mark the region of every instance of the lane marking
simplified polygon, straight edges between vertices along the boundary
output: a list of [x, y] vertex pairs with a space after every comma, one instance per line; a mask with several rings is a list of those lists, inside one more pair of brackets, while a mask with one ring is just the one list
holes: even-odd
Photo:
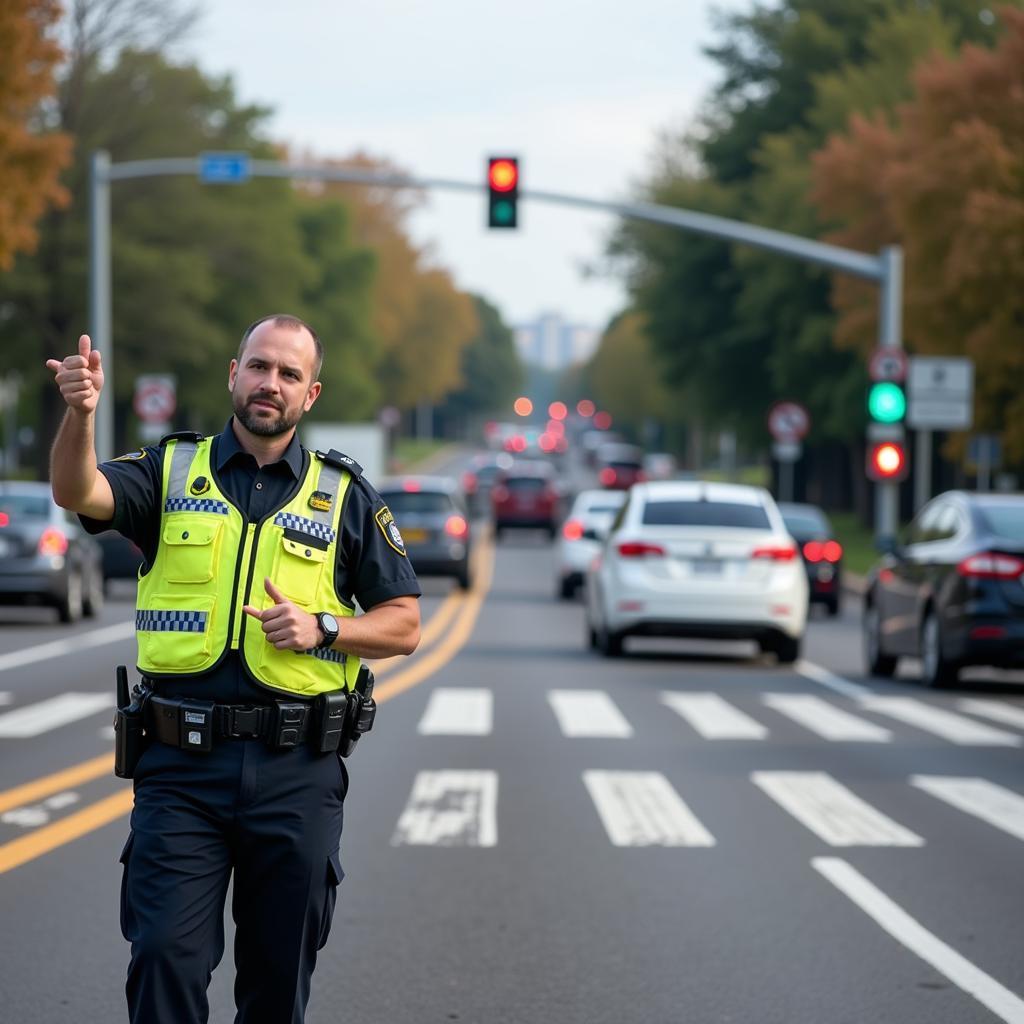
[[862, 685], [854, 683], [839, 676], [820, 666], [805, 660], [799, 660], [794, 667], [796, 672], [847, 697], [859, 698], [872, 695], [874, 691]]
[[409, 800], [399, 820], [390, 844], [395, 846], [410, 845], [492, 847], [497, 844], [497, 823], [496, 812], [498, 777], [495, 771], [448, 771], [422, 771], [417, 774]]
[[947, 978], [962, 990], [976, 999], [1007, 1024], [1024, 1024], [1024, 1001], [980, 969], [925, 928], [848, 863], [839, 858], [818, 857], [811, 860], [812, 866], [896, 940]]
[[63, 790], [73, 789], [106, 774], [113, 774], [113, 753], [109, 752], [97, 757], [0, 793], [0, 813], [19, 806], [37, 801]]
[[974, 721], [956, 713], [927, 704], [915, 698], [873, 696], [862, 700], [861, 706], [865, 709], [893, 717], [959, 745], [1000, 746], [1021, 746], [1024, 741], [1021, 737]]
[[419, 722], [417, 732], [422, 735], [465, 735], [476, 736], [488, 735], [492, 732], [493, 712], [493, 697], [490, 689], [468, 688], [437, 688], [432, 692], [424, 713]]
[[691, 693], [663, 691], [660, 696], [662, 702], [687, 721], [689, 725], [703, 737], [713, 740], [765, 740], [769, 734], [768, 729], [715, 693]]
[[924, 845], [923, 839], [883, 814], [824, 772], [772, 771], [759, 771], [751, 774], [751, 780], [784, 809], [829, 845], [842, 847], [857, 846], [880, 846], [919, 847]]
[[957, 705], [960, 709], [972, 714], [989, 718], [1020, 729], [1024, 729], [1024, 707], [999, 701], [974, 698], [965, 698], [957, 701]]
[[115, 702], [113, 694], [81, 693], [65, 693], [0, 715], [0, 738], [31, 738], [104, 710], [113, 710]]
[[716, 841], [690, 810], [665, 776], [657, 772], [642, 772], [591, 770], [583, 773], [584, 782], [612, 844], [619, 847], [712, 847]]
[[34, 828], [45, 824], [50, 821], [52, 811], [59, 811], [80, 801], [78, 793], [65, 791], [49, 798], [36, 805], [23, 806], [0, 814], [0, 822], [7, 824], [14, 824], [24, 828]]
[[765, 694], [762, 698], [765, 705], [786, 716], [825, 739], [834, 742], [848, 741], [859, 742], [890, 742], [893, 734], [888, 730], [836, 707], [814, 695], [786, 694]]
[[6, 705], [11, 703], [12, 699], [12, 693], [5, 691], [0, 691], [0, 706]]
[[563, 735], [572, 738], [584, 737], [617, 738], [627, 738], [633, 735], [632, 727], [606, 693], [599, 690], [553, 690], [548, 692], [548, 700], [554, 712]]
[[39, 661], [71, 654], [78, 654], [85, 648], [96, 647], [134, 637], [135, 633], [135, 625], [133, 620], [89, 632], [77, 633], [71, 637], [34, 646], [0, 655], [0, 671], [38, 663]]
[[1020, 840], [1024, 840], [1024, 796], [982, 778], [915, 775], [910, 778], [911, 785], [928, 792], [959, 810], [976, 817]]

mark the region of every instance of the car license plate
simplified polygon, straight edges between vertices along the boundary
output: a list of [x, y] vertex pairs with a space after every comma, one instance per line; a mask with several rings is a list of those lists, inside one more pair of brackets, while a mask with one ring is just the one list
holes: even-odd
[[692, 563], [693, 571], [695, 575], [716, 575], [721, 573], [722, 569], [722, 561], [715, 559], [694, 559]]
[[401, 531], [404, 540], [408, 543], [421, 543], [426, 540], [427, 532], [424, 528], [406, 528]]

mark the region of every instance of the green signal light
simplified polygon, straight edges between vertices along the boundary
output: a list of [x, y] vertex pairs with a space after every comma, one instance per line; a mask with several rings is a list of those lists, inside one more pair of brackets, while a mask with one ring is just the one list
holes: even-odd
[[515, 212], [513, 204], [508, 201], [498, 201], [493, 204], [492, 211], [493, 217], [495, 221], [501, 224], [507, 224], [513, 221]]
[[889, 424], [901, 422], [904, 418], [906, 413], [906, 399], [903, 389], [899, 384], [889, 381], [875, 382], [870, 389], [868, 399], [868, 408], [871, 418], [877, 422]]

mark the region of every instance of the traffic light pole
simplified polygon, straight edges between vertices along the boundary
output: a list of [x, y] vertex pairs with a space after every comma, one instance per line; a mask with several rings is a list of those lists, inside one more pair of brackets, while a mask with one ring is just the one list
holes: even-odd
[[[653, 204], [606, 201], [552, 192], [519, 189], [518, 198], [558, 204], [652, 222], [781, 254], [866, 279], [880, 284], [879, 346], [902, 347], [902, 250], [896, 246], [884, 248], [877, 256], [713, 215]], [[143, 160], [112, 164], [106, 152], [93, 153], [90, 201], [90, 328], [94, 347], [103, 353], [106, 380], [97, 420], [97, 453], [101, 461], [113, 457], [113, 384], [114, 364], [111, 333], [110, 238], [110, 182], [118, 180], [175, 175], [203, 176], [203, 156]], [[294, 180], [333, 181], [393, 188], [434, 189], [488, 194], [488, 181], [466, 182], [326, 166], [297, 166], [266, 160], [250, 160], [243, 154], [231, 154], [236, 163], [244, 163], [244, 177], [215, 179], [209, 183], [239, 184], [251, 177], [289, 178]], [[898, 485], [880, 482], [876, 489], [876, 536], [880, 539], [895, 536], [898, 513]]]

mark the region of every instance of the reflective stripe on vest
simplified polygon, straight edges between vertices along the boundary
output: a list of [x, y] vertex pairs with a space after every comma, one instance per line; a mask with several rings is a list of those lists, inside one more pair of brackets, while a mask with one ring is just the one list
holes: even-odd
[[160, 539], [154, 564], [139, 581], [136, 620], [140, 672], [153, 678], [203, 674], [217, 666], [229, 648], [238, 650], [252, 679], [276, 692], [305, 697], [354, 686], [360, 659], [335, 650], [281, 651], [266, 641], [260, 621], [241, 611], [246, 603], [262, 610], [274, 603], [265, 590], [263, 578], [270, 578], [286, 597], [307, 612], [329, 611], [341, 620], [353, 616], [355, 611], [335, 592], [334, 571], [343, 499], [351, 478], [348, 473], [311, 455], [302, 481], [285, 503], [258, 523], [249, 523], [221, 490], [210, 462], [211, 440], [198, 442], [175, 440], [167, 442], [163, 463]]

